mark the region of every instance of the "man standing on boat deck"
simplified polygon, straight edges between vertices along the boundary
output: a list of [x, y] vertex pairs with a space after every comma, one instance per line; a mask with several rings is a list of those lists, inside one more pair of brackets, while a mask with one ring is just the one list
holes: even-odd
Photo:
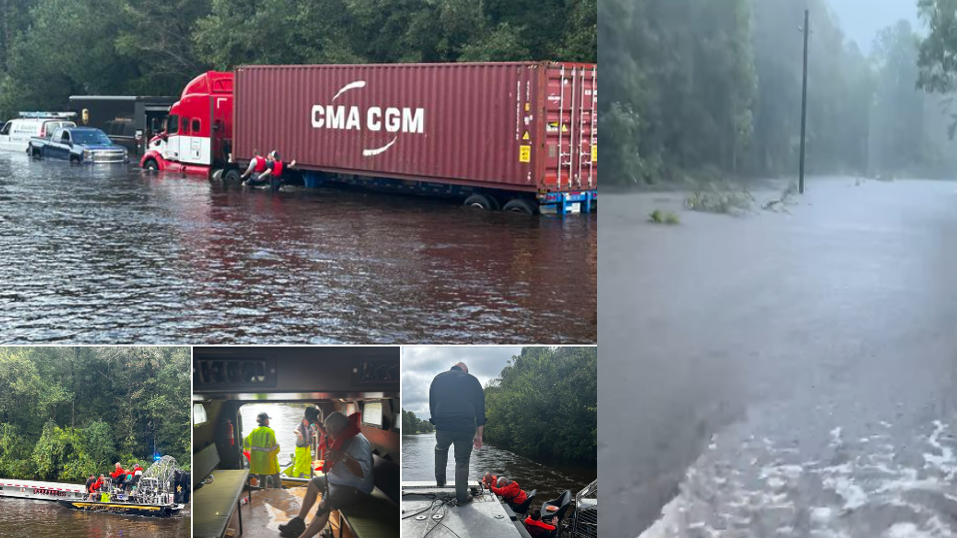
[[265, 413], [260, 413], [257, 417], [258, 427], [251, 432], [244, 440], [244, 448], [251, 453], [250, 466], [250, 473], [258, 476], [261, 488], [265, 489], [267, 485], [265, 481], [268, 475], [273, 479], [273, 488], [282, 488], [278, 458], [280, 447], [276, 440], [275, 432], [269, 427], [270, 417]]
[[96, 481], [95, 476], [94, 474], [90, 474], [85, 484], [85, 489], [90, 495], [91, 500], [93, 494], [91, 488], [95, 482]]
[[435, 467], [435, 474], [437, 485], [442, 488], [446, 482], [446, 471], [449, 447], [454, 447], [456, 500], [459, 507], [472, 501], [472, 496], [467, 492], [469, 464], [472, 448], [480, 449], [486, 420], [484, 392], [480, 382], [473, 376], [469, 374], [467, 366], [460, 361], [448, 371], [437, 375], [430, 386], [430, 421], [436, 428]]

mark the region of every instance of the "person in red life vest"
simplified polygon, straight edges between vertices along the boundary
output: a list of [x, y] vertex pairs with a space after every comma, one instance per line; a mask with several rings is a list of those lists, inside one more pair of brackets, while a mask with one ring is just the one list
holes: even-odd
[[90, 474], [85, 484], [85, 490], [89, 493], [91, 493], [91, 488], [96, 481], [96, 478], [94, 474]]
[[498, 478], [497, 476], [493, 475], [489, 472], [488, 472], [483, 476], [482, 483], [485, 487], [490, 489], [492, 485], [496, 485]]
[[258, 150], [254, 150], [254, 158], [251, 160], [247, 169], [240, 177], [243, 182], [251, 175], [255, 173], [257, 176], [257, 180], [259, 175], [266, 171], [267, 159], [260, 154]]
[[518, 483], [503, 476], [498, 478], [497, 482], [498, 486], [493, 485], [490, 489], [494, 493], [502, 497], [506, 502], [515, 507], [519, 506], [527, 500], [527, 495], [525, 491], [521, 489]]
[[[331, 512], [366, 501], [373, 491], [374, 487], [372, 447], [367, 438], [360, 431], [360, 413], [355, 413], [347, 417], [339, 412], [332, 412], [325, 419], [325, 427], [330, 439], [325, 462], [325, 474], [314, 478], [310, 481], [298, 515], [285, 524], [279, 525], [280, 535], [285, 538], [310, 538], [320, 533], [327, 523]], [[315, 516], [308, 526], [304, 523], [309, 511], [316, 502], [321, 492], [322, 496]]]
[[557, 527], [542, 520], [540, 510], [536, 509], [528, 516], [524, 522], [526, 529], [533, 538], [541, 537], [548, 538], [553, 538], [556, 534], [555, 532]]
[[119, 462], [115, 462], [115, 469], [110, 475], [113, 481], [113, 485], [117, 486], [118, 488], [123, 489], [126, 478], [127, 472], [124, 470]]
[[287, 164], [282, 161], [277, 151], [274, 150], [267, 155], [266, 171], [260, 174], [254, 179], [247, 180], [244, 184], [250, 186], [259, 186], [269, 184], [273, 192], [277, 191], [281, 188], [283, 180], [283, 174], [285, 170], [294, 168], [296, 164], [295, 160]]

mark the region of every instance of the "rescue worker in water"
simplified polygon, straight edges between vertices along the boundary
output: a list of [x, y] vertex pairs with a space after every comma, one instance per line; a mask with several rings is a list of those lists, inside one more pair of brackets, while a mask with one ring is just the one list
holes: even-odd
[[258, 427], [251, 432], [244, 440], [244, 448], [251, 453], [250, 464], [250, 473], [258, 476], [261, 488], [265, 489], [267, 485], [265, 481], [267, 476], [272, 478], [274, 488], [282, 488], [278, 458], [280, 447], [276, 440], [275, 432], [269, 427], [270, 417], [265, 413], [260, 413], [257, 417]]
[[251, 175], [255, 173], [257, 180], [259, 175], [266, 171], [267, 159], [260, 154], [258, 150], [253, 150], [254, 156], [252, 160], [251, 160], [247, 169], [240, 177], [243, 182]]
[[269, 184], [273, 192], [277, 192], [281, 188], [283, 181], [283, 174], [286, 169], [291, 169], [295, 167], [296, 161], [294, 160], [287, 164], [282, 161], [277, 151], [273, 150], [267, 155], [264, 171], [253, 178], [246, 180], [243, 184], [249, 186], [259, 186]]

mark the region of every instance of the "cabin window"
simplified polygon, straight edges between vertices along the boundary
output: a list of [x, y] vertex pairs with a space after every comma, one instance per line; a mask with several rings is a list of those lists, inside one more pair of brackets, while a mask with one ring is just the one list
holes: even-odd
[[196, 426], [206, 423], [208, 420], [207, 413], [205, 407], [202, 403], [195, 403], [193, 406], [193, 425]]
[[382, 401], [366, 401], [363, 406], [363, 410], [361, 418], [363, 424], [375, 426], [381, 428], [382, 426]]
[[69, 131], [63, 131], [61, 139], [63, 143], [69, 143], [70, 141], [70, 135]]
[[12, 122], [7, 122], [3, 127], [1, 131], [0, 129], [0, 135], [9, 135]]
[[191, 123], [191, 129], [192, 133], [197, 134], [201, 131], [200, 130], [201, 123], [199, 119], [193, 119]]
[[170, 115], [167, 121], [168, 129], [168, 134], [176, 134], [178, 131], [178, 124], [179, 118], [175, 115]]

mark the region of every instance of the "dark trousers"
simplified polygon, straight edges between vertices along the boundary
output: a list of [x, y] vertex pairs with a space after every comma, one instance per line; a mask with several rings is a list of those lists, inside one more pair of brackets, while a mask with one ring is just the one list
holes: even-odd
[[473, 445], [474, 432], [436, 431], [435, 464], [435, 476], [438, 484], [446, 484], [446, 470], [448, 462], [448, 451], [450, 446], [454, 446], [455, 470], [455, 479], [456, 497], [459, 502], [464, 502], [468, 494], [467, 488], [468, 484], [469, 463]]

